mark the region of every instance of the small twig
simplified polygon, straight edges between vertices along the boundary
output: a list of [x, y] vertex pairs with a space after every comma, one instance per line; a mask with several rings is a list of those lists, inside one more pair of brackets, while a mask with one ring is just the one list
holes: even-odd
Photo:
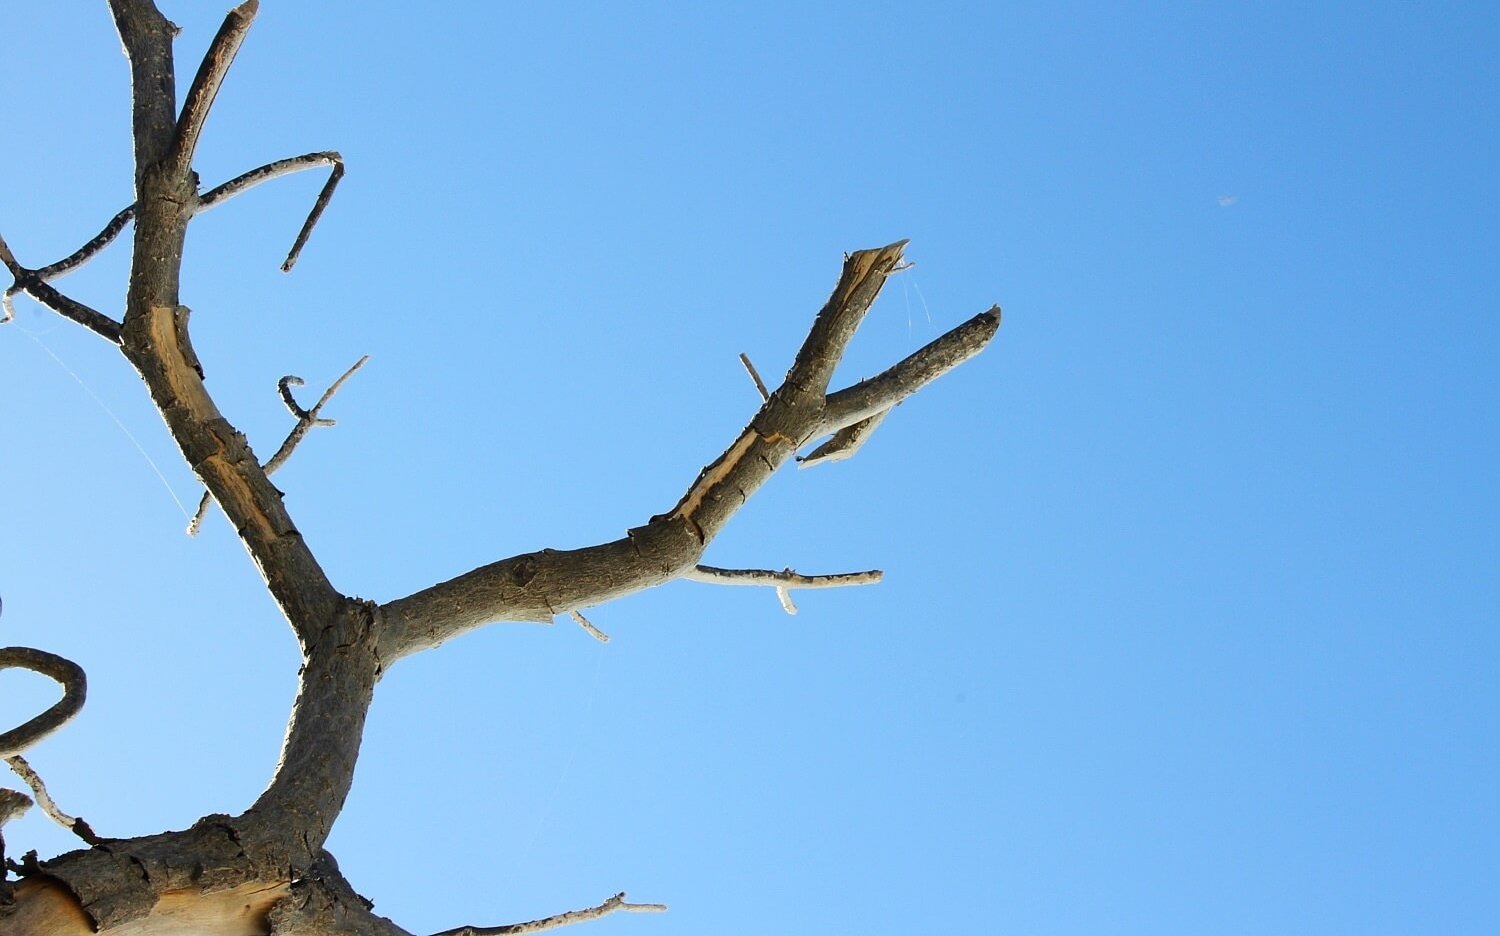
[[87, 822], [81, 818], [69, 816], [61, 811], [50, 796], [41, 778], [21, 755], [14, 755], [5, 759], [10, 768], [31, 788], [37, 804], [47, 816], [59, 825], [69, 830], [91, 846], [99, 844], [101, 840], [93, 831]]
[[188, 92], [176, 128], [176, 134], [169, 158], [176, 172], [186, 172], [190, 168], [198, 141], [210, 110], [232, 63], [258, 11], [259, 0], [246, 0], [241, 5], [231, 10], [213, 39]]
[[783, 608], [787, 614], [794, 616], [799, 612], [793, 601], [791, 595], [790, 590], [784, 586], [777, 586], [775, 590], [778, 598]]
[[574, 621], [578, 624], [588, 633], [601, 643], [609, 643], [610, 637], [600, 630], [583, 616], [580, 612], [574, 610], [569, 612]]
[[302, 384], [301, 378], [285, 377], [279, 384], [283, 400], [298, 417], [298, 421], [278, 450], [265, 464], [264, 468], [267, 474], [273, 473], [283, 465], [312, 427], [330, 427], [336, 425], [335, 420], [319, 418], [319, 413], [348, 379], [368, 361], [370, 355], [364, 355], [335, 381], [330, 386], [311, 409], [302, 412], [291, 397], [287, 384], [294, 382], [297, 386]]
[[762, 379], [748, 357], [745, 353], [739, 353], [739, 359], [753, 381], [764, 401], [769, 400], [770, 395]]
[[[291, 387], [304, 385], [303, 379], [294, 375], [283, 376], [278, 382], [278, 392], [283, 402], [297, 421], [280, 447], [263, 466], [265, 473], [270, 475], [282, 467], [305, 436], [313, 427], [331, 427], [337, 424], [335, 420], [320, 418], [319, 413], [348, 379], [368, 361], [370, 355], [364, 355], [332, 383], [311, 409], [303, 409], [296, 401], [291, 392]], [[194, 515], [190, 520], [186, 531], [189, 536], [196, 536], [206, 515], [211, 495], [206, 491], [202, 494]]]
[[745, 586], [773, 586], [783, 609], [790, 615], [798, 614], [789, 590], [793, 588], [814, 589], [868, 585], [880, 582], [884, 573], [879, 570], [819, 575], [804, 575], [789, 568], [781, 571], [747, 569], [735, 570], [699, 565], [681, 577], [690, 580], [713, 584]]
[[855, 455], [892, 410], [886, 409], [841, 429], [826, 442], [819, 446], [806, 456], [797, 456], [798, 469], [810, 468], [820, 464], [842, 461]]
[[494, 927], [463, 926], [437, 933], [433, 936], [517, 936], [549, 930], [602, 917], [617, 911], [641, 913], [664, 913], [668, 908], [663, 904], [634, 904], [626, 902], [626, 894], [621, 892], [594, 907], [571, 911], [528, 922]]

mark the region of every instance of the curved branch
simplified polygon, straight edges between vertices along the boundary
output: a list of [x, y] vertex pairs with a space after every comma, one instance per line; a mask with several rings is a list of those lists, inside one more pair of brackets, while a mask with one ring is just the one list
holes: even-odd
[[46, 815], [59, 825], [72, 832], [89, 845], [98, 845], [101, 841], [86, 821], [79, 817], [69, 816], [58, 807], [48, 792], [42, 779], [21, 755], [18, 754], [5, 758], [6, 764], [32, 789], [36, 802]]
[[44, 712], [21, 725], [0, 735], [0, 758], [8, 758], [21, 753], [52, 734], [73, 718], [83, 706], [86, 698], [86, 675], [80, 666], [60, 656], [31, 648], [17, 647], [0, 648], [0, 669], [23, 668], [47, 677], [62, 685], [64, 689], [63, 697]]
[[12, 300], [17, 291], [25, 291], [40, 302], [79, 324], [83, 325], [115, 344], [121, 344], [121, 324], [84, 304], [64, 295], [43, 281], [39, 273], [22, 266], [16, 259], [4, 238], [0, 235], [0, 261], [12, 274], [15, 283], [0, 296], [0, 324], [11, 321], [14, 313]]

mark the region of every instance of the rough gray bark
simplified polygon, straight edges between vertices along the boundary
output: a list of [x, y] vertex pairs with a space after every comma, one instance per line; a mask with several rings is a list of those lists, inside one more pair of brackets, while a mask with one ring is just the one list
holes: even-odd
[[[502, 621], [545, 621], [601, 603], [678, 578], [774, 587], [792, 612], [788, 589], [874, 583], [880, 572], [820, 576], [700, 566], [703, 551], [751, 496], [805, 445], [832, 434], [803, 464], [848, 457], [899, 402], [983, 349], [1000, 325], [998, 307], [982, 313], [874, 378], [830, 393], [830, 379], [862, 319], [902, 256], [905, 242], [849, 254], [832, 295], [816, 317], [789, 371], [723, 452], [703, 469], [674, 506], [611, 542], [572, 550], [543, 549], [498, 560], [383, 605], [359, 600], [335, 590], [267, 477], [318, 419], [318, 408], [302, 410], [281, 386], [298, 423], [281, 454], [264, 463], [214, 405], [190, 339], [190, 314], [178, 293], [186, 228], [196, 214], [262, 181], [313, 166], [332, 166], [332, 174], [287, 259], [290, 267], [343, 171], [339, 154], [324, 152], [277, 161], [200, 195], [192, 158], [219, 88], [259, 8], [250, 0], [228, 13], [177, 114], [172, 41], [176, 31], [150, 0], [109, 0], [131, 70], [136, 201], [72, 256], [45, 267], [25, 268], [0, 239], [0, 255], [16, 282], [6, 294], [25, 293], [115, 343], [140, 376], [183, 456], [236, 530], [302, 648], [301, 680], [280, 762], [266, 791], [240, 815], [207, 815], [189, 829], [124, 840], [90, 840], [91, 847], [14, 865], [23, 880], [0, 911], [0, 935], [83, 933], [406, 934], [355, 893], [323, 846], [349, 791], [368, 709], [380, 678], [393, 662], [485, 624]], [[74, 302], [46, 282], [86, 262], [133, 221], [132, 265], [123, 315], [118, 321]], [[10, 757], [58, 726], [82, 703], [82, 671], [37, 650], [0, 649], [0, 666], [23, 665], [49, 672], [69, 687], [60, 707], [0, 737], [0, 754]], [[618, 911], [659, 910], [659, 905], [627, 903], [622, 893], [595, 906], [528, 923], [451, 929], [449, 934], [534, 932]]]

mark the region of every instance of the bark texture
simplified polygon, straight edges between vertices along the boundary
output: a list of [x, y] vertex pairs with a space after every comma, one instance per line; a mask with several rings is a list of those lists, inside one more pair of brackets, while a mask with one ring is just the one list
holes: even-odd
[[[314, 424], [333, 387], [312, 410], [300, 409], [283, 380], [282, 393], [298, 422], [282, 451], [263, 463], [208, 393], [191, 340], [191, 314], [178, 292], [186, 228], [196, 214], [261, 182], [303, 169], [326, 165], [334, 169], [287, 260], [291, 266], [344, 170], [338, 153], [321, 152], [275, 161], [200, 195], [192, 158], [218, 92], [259, 8], [252, 0], [229, 11], [177, 113], [172, 42], [176, 29], [149, 0], [109, 0], [131, 69], [136, 201], [69, 258], [35, 269], [23, 267], [0, 239], [0, 256], [15, 279], [5, 298], [22, 291], [117, 345], [139, 375], [183, 456], [231, 523], [302, 648], [300, 687], [272, 783], [250, 807], [237, 815], [207, 815], [188, 829], [124, 840], [83, 836], [90, 846], [41, 861], [32, 856], [12, 866], [23, 879], [0, 899], [0, 936], [66, 936], [73, 933], [330, 936], [342, 934], [406, 935], [354, 891], [323, 846], [349, 792], [368, 709], [382, 674], [396, 661], [490, 622], [551, 620], [586, 608], [681, 577], [707, 583], [773, 587], [791, 612], [790, 589], [874, 584], [879, 571], [825, 575], [716, 568], [699, 564], [706, 547], [768, 478], [810, 443], [832, 436], [803, 460], [803, 466], [850, 457], [898, 403], [985, 348], [1000, 323], [998, 307], [982, 313], [873, 378], [830, 392], [831, 378], [859, 324], [902, 257], [905, 241], [847, 255], [833, 293], [815, 318], [783, 381], [769, 390], [751, 368], [764, 402], [718, 456], [705, 465], [675, 504], [612, 541], [579, 549], [543, 549], [503, 558], [384, 604], [354, 599], [333, 587], [268, 477]], [[74, 302], [47, 282], [87, 261], [134, 222], [130, 279], [122, 316], [115, 319]], [[64, 701], [25, 725], [0, 735], [0, 756], [13, 757], [64, 722], [83, 702], [83, 673], [67, 661], [26, 647], [0, 650], [0, 667], [24, 664], [64, 683]], [[536, 932], [612, 913], [664, 910], [660, 905], [627, 903], [622, 893], [593, 906], [526, 923], [455, 928], [449, 934]]]

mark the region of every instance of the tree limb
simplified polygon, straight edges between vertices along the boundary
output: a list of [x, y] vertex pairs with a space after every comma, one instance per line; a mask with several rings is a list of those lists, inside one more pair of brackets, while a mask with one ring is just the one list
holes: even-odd
[[121, 343], [121, 324], [86, 305], [64, 295], [43, 281], [38, 272], [26, 268], [17, 261], [4, 238], [0, 235], [0, 260], [12, 274], [15, 283], [0, 296], [0, 323], [8, 322], [14, 316], [12, 298], [17, 291], [24, 291], [64, 316], [90, 329], [115, 344]]
[[[364, 355], [329, 387], [311, 410], [304, 410], [292, 397], [290, 386], [304, 384], [302, 378], [291, 375], [284, 376], [278, 383], [278, 391], [288, 409], [297, 420], [295, 425], [277, 451], [264, 465], [264, 471], [268, 477], [283, 465], [312, 427], [331, 427], [337, 424], [334, 420], [320, 418], [319, 414], [322, 408], [351, 376], [364, 365], [370, 356]], [[187, 528], [187, 535], [195, 536], [200, 528], [211, 499], [210, 494], [205, 491]]]
[[489, 927], [466, 925], [437, 933], [432, 936], [520, 936], [524, 934], [537, 933], [599, 918], [617, 911], [641, 913], [664, 913], [668, 908], [663, 904], [634, 904], [626, 902], [626, 894], [621, 892], [593, 907], [571, 911], [529, 922]]
[[60, 810], [48, 792], [41, 778], [22, 755], [17, 754], [5, 758], [6, 763], [32, 790], [36, 803], [46, 815], [59, 825], [72, 832], [89, 845], [97, 845], [101, 841], [86, 821], [81, 818], [70, 816]]
[[797, 457], [799, 469], [811, 467], [821, 463], [845, 460], [856, 454], [880, 424], [889, 414], [891, 410], [886, 409], [866, 418], [848, 425], [838, 430], [833, 437], [807, 455]]
[[241, 5], [231, 10], [213, 39], [187, 94], [176, 128], [175, 137], [167, 161], [167, 171], [176, 175], [189, 172], [205, 122], [230, 67], [258, 11], [260, 0], [246, 0]]
[[58, 730], [78, 713], [86, 700], [86, 676], [82, 668], [66, 658], [39, 650], [22, 647], [0, 648], [0, 669], [23, 668], [47, 677], [59, 683], [64, 689], [63, 698], [42, 713], [19, 726], [0, 735], [0, 758], [8, 758], [25, 751]]
[[750, 569], [727, 569], [703, 565], [699, 565], [681, 577], [688, 580], [712, 584], [746, 586], [766, 586], [782, 588], [814, 589], [856, 586], [880, 583], [883, 578], [882, 570], [814, 575], [805, 575], [788, 568], [781, 571]]
[[[550, 621], [556, 614], [600, 604], [684, 575], [696, 565], [705, 547], [754, 492], [809, 439], [867, 416], [842, 403], [839, 418], [828, 418], [827, 411], [840, 394], [825, 396], [826, 388], [840, 357], [888, 274], [900, 260], [905, 241], [848, 255], [835, 291], [816, 318], [783, 383], [767, 399], [746, 428], [720, 457], [704, 468], [673, 509], [628, 532], [624, 538], [578, 550], [545, 549], [500, 560], [381, 606], [379, 646], [382, 659], [388, 662], [437, 645], [465, 631], [496, 621]], [[858, 393], [884, 400], [904, 397], [981, 349], [994, 334], [999, 314], [993, 310], [967, 323], [890, 370], [896, 375]], [[956, 342], [963, 354], [948, 350]]]
[[943, 335], [877, 376], [857, 383], [848, 388], [829, 395], [814, 435], [835, 431], [888, 410], [941, 376], [979, 353], [996, 333], [1002, 314], [999, 306], [994, 306]]
[[296, 262], [312, 231], [345, 173], [345, 165], [341, 155], [335, 151], [323, 151], [278, 160], [249, 171], [205, 193], [199, 200], [200, 213], [264, 182], [289, 174], [324, 165], [330, 166], [332, 171], [316, 199], [281, 267], [282, 272], [289, 272]]

